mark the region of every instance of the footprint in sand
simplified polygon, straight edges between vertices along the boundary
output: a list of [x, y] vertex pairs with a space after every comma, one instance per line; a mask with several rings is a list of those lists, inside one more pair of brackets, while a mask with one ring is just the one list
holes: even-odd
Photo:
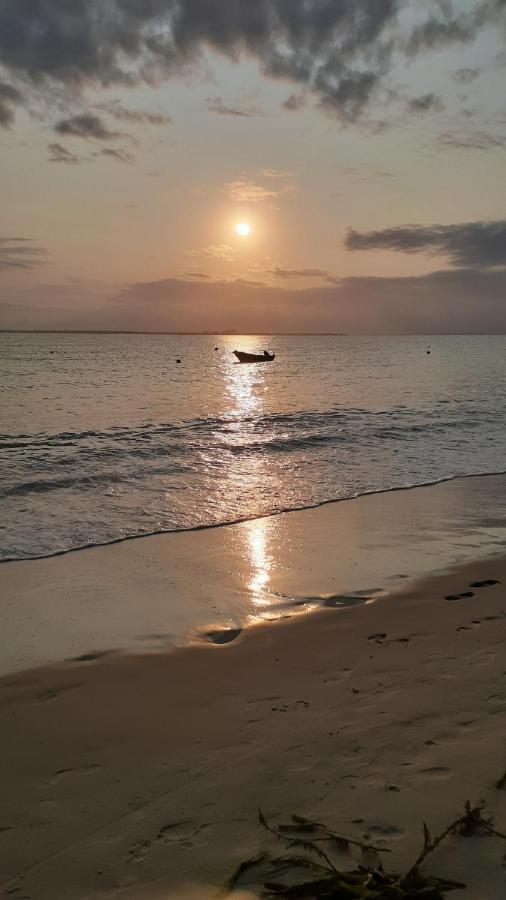
[[130, 863], [137, 863], [141, 862], [153, 848], [157, 844], [177, 845], [182, 848], [187, 849], [191, 849], [197, 846], [205, 846], [205, 841], [197, 844], [195, 840], [197, 835], [206, 825], [194, 827], [186, 820], [176, 822], [167, 824], [161, 827], [153, 839], [146, 839], [137, 841], [129, 848], [127, 860]]
[[62, 778], [71, 775], [86, 775], [95, 774], [103, 768], [98, 764], [89, 764], [89, 765], [80, 767], [63, 769], [57, 771], [49, 783], [49, 785], [54, 785]]
[[204, 638], [210, 642], [217, 645], [222, 645], [230, 643], [236, 640], [242, 634], [242, 628], [227, 628], [225, 629], [214, 629], [204, 633]]
[[289, 711], [292, 711], [300, 709], [304, 709], [309, 707], [309, 702], [302, 699], [300, 699], [289, 705], [285, 704], [281, 704], [278, 706], [272, 706], [271, 711], [281, 712], [285, 713]]
[[113, 650], [105, 650], [103, 651], [89, 652], [76, 657], [71, 660], [73, 662], [91, 662], [107, 656], [113, 653]]
[[50, 701], [56, 699], [63, 693], [67, 691], [75, 689], [83, 685], [80, 683], [72, 684], [50, 688], [40, 693], [36, 698], [36, 702], [42, 703]]
[[493, 579], [486, 579], [482, 580], [476, 581], [470, 584], [470, 587], [476, 588], [480, 588], [497, 585], [501, 583], [497, 580]]
[[451, 777], [452, 773], [448, 767], [442, 766], [434, 766], [426, 768], [419, 770], [419, 774], [431, 777], [438, 780], [442, 780], [446, 778]]
[[128, 853], [128, 863], [137, 863], [142, 861], [148, 853], [151, 847], [151, 842], [147, 840], [135, 842], [131, 847]]
[[499, 614], [495, 615], [489, 615], [484, 617], [480, 619], [473, 619], [469, 625], [462, 625], [457, 628], [457, 632], [468, 630], [479, 626], [486, 622], [494, 622], [506, 618], [506, 614], [502, 609]]

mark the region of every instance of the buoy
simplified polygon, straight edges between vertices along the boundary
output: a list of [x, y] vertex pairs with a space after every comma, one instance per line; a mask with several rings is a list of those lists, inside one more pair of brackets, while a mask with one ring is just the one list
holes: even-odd
[[213, 348], [215, 349], [216, 352], [218, 349], [218, 347]]
[[176, 363], [179, 364], [181, 363], [181, 359], [177, 358], [179, 359], [176, 359]]

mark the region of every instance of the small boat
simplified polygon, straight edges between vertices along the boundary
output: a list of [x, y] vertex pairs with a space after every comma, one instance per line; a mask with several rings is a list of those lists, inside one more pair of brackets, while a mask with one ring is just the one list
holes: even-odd
[[263, 354], [259, 354], [251, 353], [240, 351], [232, 351], [240, 363], [251, 363], [268, 362], [273, 361], [275, 357], [274, 353], [270, 354], [266, 349]]

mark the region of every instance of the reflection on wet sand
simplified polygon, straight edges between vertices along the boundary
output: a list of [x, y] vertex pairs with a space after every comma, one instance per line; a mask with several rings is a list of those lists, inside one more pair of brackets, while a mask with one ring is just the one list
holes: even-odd
[[269, 550], [269, 532], [273, 525], [273, 519], [259, 519], [246, 523], [245, 533], [248, 545], [245, 550], [249, 551], [253, 575], [247, 586], [251, 592], [253, 602], [256, 607], [263, 607], [268, 606], [270, 594], [268, 590], [272, 560]]

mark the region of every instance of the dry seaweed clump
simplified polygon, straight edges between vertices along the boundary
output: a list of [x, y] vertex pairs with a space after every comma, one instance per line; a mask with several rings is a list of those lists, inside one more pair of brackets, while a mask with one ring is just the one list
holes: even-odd
[[[473, 806], [467, 802], [463, 813], [447, 826], [440, 834], [433, 836], [425, 823], [423, 827], [424, 840], [421, 852], [409, 870], [402, 874], [385, 871], [380, 855], [388, 853], [388, 849], [339, 834], [329, 829], [326, 825], [293, 815], [288, 823], [271, 825], [260, 809], [259, 814], [260, 825], [285, 845], [285, 851], [280, 856], [265, 852], [240, 864], [227, 885], [226, 892], [231, 892], [244, 877], [261, 888], [261, 896], [267, 898], [289, 898], [293, 900], [445, 900], [449, 891], [465, 888], [462, 883], [423, 874], [419, 869], [428, 857], [450, 833], [468, 837], [480, 833], [492, 834], [506, 840], [506, 835], [494, 829], [482, 806]], [[361, 859], [353, 871], [340, 871], [335, 860], [336, 855], [351, 852], [360, 852]]]

